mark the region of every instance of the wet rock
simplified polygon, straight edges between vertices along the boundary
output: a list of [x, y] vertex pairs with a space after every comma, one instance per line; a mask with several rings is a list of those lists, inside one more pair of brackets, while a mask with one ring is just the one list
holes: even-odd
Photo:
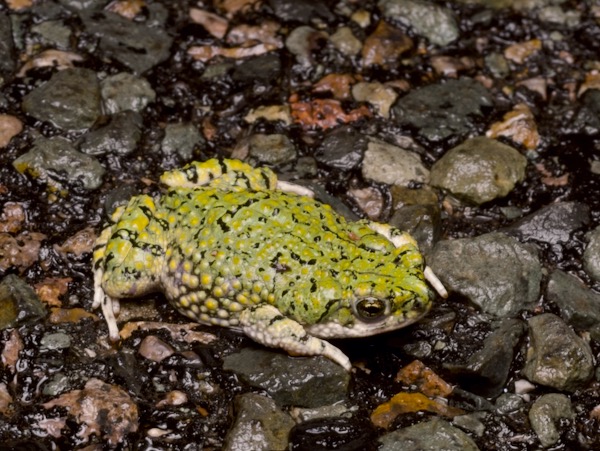
[[202, 146], [205, 142], [205, 141], [199, 130], [193, 124], [187, 123], [180, 123], [178, 124], [168, 124], [165, 128], [165, 135], [161, 143], [161, 149], [164, 153], [169, 154], [177, 153], [182, 159], [187, 160], [192, 159], [195, 149]]
[[459, 35], [459, 29], [455, 18], [450, 10], [424, 0], [380, 0], [377, 5], [386, 18], [400, 22], [412, 28], [417, 34], [425, 37], [431, 41], [431, 43], [442, 46], [448, 45], [457, 39]]
[[291, 405], [307, 407], [316, 407], [341, 401], [345, 399], [349, 381], [349, 374], [340, 366], [323, 357], [299, 358], [291, 358], [287, 355], [262, 350], [244, 349], [239, 353], [230, 355], [224, 358], [223, 370], [235, 372], [239, 377], [252, 386], [263, 389], [280, 405]]
[[465, 296], [472, 302], [480, 307], [484, 312], [499, 316], [515, 316], [520, 310], [533, 308], [538, 300], [542, 275], [540, 262], [532, 246], [524, 245], [515, 239], [500, 233], [489, 233], [478, 237], [439, 241], [435, 247], [428, 263], [449, 291], [458, 293]]
[[529, 343], [525, 365], [522, 372], [530, 381], [554, 388], [558, 390], [575, 391], [589, 381], [593, 375], [594, 369], [593, 356], [588, 344], [578, 336], [556, 315], [548, 313], [532, 317], [529, 321]]
[[123, 72], [113, 76], [109, 76], [101, 82], [101, 94], [105, 111], [110, 114], [115, 114], [122, 111], [131, 110], [137, 112], [142, 112], [147, 105], [155, 100], [156, 95], [147, 79]]
[[580, 106], [574, 117], [572, 122], [575, 129], [590, 135], [596, 135], [600, 133], [600, 90], [596, 89], [590, 89], [584, 93], [580, 100]]
[[511, 192], [516, 183], [520, 182], [524, 179], [527, 162], [526, 158], [513, 148], [494, 140], [483, 137], [470, 139], [451, 149], [431, 167], [431, 184], [448, 191], [458, 198], [477, 204], [481, 204], [506, 195]]
[[2, 86], [9, 75], [10, 75], [16, 70], [16, 58], [12, 34], [12, 29], [10, 17], [3, 12], [0, 12], [0, 86]]
[[371, 449], [375, 434], [374, 429], [366, 424], [350, 418], [322, 418], [310, 420], [300, 423], [293, 428], [290, 434], [290, 442], [288, 450], [322, 450], [327, 449], [331, 450], [335, 449], [346, 450], [364, 450]]
[[435, 205], [406, 205], [396, 210], [388, 222], [401, 230], [408, 232], [417, 242], [422, 253], [427, 256], [431, 251], [441, 235], [441, 214], [439, 208]]
[[559, 5], [550, 5], [542, 8], [537, 11], [538, 18], [543, 22], [559, 25], [563, 25], [571, 29], [577, 27], [581, 21], [581, 12], [569, 8], [566, 12]]
[[44, 395], [50, 396], [54, 397], [68, 390], [70, 386], [68, 378], [66, 374], [62, 373], [55, 373], [52, 377], [44, 386], [42, 391]]
[[46, 45], [63, 50], [70, 48], [71, 32], [70, 28], [66, 27], [62, 21], [57, 20], [55, 21], [46, 21], [32, 27], [31, 31], [38, 34], [41, 38], [41, 42]]
[[285, 46], [289, 52], [296, 56], [298, 63], [304, 66], [309, 66], [313, 64], [312, 51], [320, 47], [319, 41], [325, 41], [328, 37], [327, 33], [315, 29], [309, 26], [300, 26], [291, 31], [285, 42]]
[[468, 358], [464, 365], [459, 365], [452, 363], [448, 363], [443, 366], [459, 376], [457, 377], [465, 381], [461, 386], [479, 395], [492, 398], [499, 395], [504, 388], [514, 356], [516, 348], [525, 330], [524, 324], [520, 320], [514, 319], [503, 319], [496, 324], [488, 337], [484, 340], [483, 347]]
[[317, 162], [326, 166], [342, 171], [350, 171], [358, 167], [362, 159], [368, 144], [368, 139], [362, 134], [358, 132], [351, 126], [342, 126], [328, 133], [314, 155]]
[[410, 451], [433, 450], [458, 451], [475, 451], [479, 449], [470, 437], [459, 429], [454, 427], [446, 421], [435, 417], [433, 420], [426, 421], [382, 435], [379, 439], [381, 445], [377, 451]]
[[393, 89], [378, 82], [366, 83], [368, 82], [359, 82], [354, 85], [352, 89], [353, 98], [357, 101], [362, 102], [367, 102], [374, 106], [379, 115], [385, 118], [389, 118], [390, 109], [391, 105], [396, 101], [397, 95]]
[[502, 415], [506, 415], [520, 410], [525, 406], [525, 402], [523, 398], [519, 395], [512, 393], [503, 393], [496, 399], [495, 406], [495, 410], [498, 414]]
[[422, 162], [419, 156], [415, 153], [382, 141], [371, 139], [368, 145], [363, 159], [362, 170], [362, 174], [365, 179], [387, 184], [392, 185], [408, 186], [412, 182], [426, 183], [429, 179], [429, 172]]
[[486, 55], [484, 59], [487, 69], [492, 73], [494, 77], [499, 78], [503, 78], [507, 76], [510, 72], [510, 68], [507, 61], [501, 53], [491, 53]]
[[175, 352], [174, 348], [156, 336], [148, 335], [141, 342], [138, 350], [139, 354], [145, 358], [156, 362], [160, 362], [174, 354]]
[[84, 189], [92, 190], [100, 186], [102, 182], [102, 177], [105, 171], [103, 167], [95, 158], [77, 151], [70, 142], [63, 138], [38, 138], [31, 150], [13, 161], [13, 165], [19, 172], [29, 174], [34, 177], [38, 177], [42, 181], [46, 181], [51, 185], [61, 187], [64, 182], [71, 184], [80, 183]]
[[583, 261], [584, 269], [591, 278], [597, 282], [600, 282], [600, 227], [598, 227], [588, 234], [588, 239], [589, 241], [583, 255]]
[[367, 217], [374, 220], [378, 218], [382, 215], [384, 207], [384, 197], [381, 191], [374, 187], [367, 187], [365, 188], [350, 188], [347, 192], [348, 196], [355, 202], [359, 209], [365, 213]]
[[22, 131], [23, 127], [23, 123], [16, 117], [11, 115], [0, 114], [0, 149], [8, 145], [11, 139]]
[[50, 80], [25, 96], [21, 108], [28, 114], [42, 121], [48, 121], [60, 128], [71, 130], [78, 130], [88, 128], [100, 117], [101, 113], [99, 84], [95, 72], [88, 69], [78, 68], [70, 68], [55, 73]]
[[362, 44], [360, 40], [354, 35], [350, 27], [340, 27], [332, 36], [331, 34], [330, 40], [334, 47], [343, 54], [347, 56], [355, 56], [360, 52], [362, 48]]
[[[569, 420], [575, 419], [575, 415], [572, 409], [570, 399], [563, 394], [552, 393], [541, 396], [534, 402], [529, 412], [529, 419], [532, 427], [541, 443], [542, 447], [547, 448], [557, 443], [560, 438], [560, 433], [557, 427], [564, 419]], [[561, 428], [565, 427], [561, 423]]]
[[138, 74], [145, 72], [168, 58], [172, 39], [165, 30], [129, 20], [117, 14], [106, 11], [85, 12], [79, 14], [87, 32], [97, 36], [99, 40], [99, 48], [105, 55], [118, 61]]
[[282, 134], [273, 134], [269, 135], [263, 134], [255, 134], [250, 137], [249, 143], [250, 147], [249, 154], [252, 159], [258, 161], [260, 164], [275, 165], [287, 163], [296, 158], [297, 152], [295, 147], [288, 137]]
[[46, 315], [46, 309], [37, 296], [34, 290], [20, 278], [14, 275], [7, 275], [0, 281], [0, 329], [15, 327], [26, 324], [34, 323]]
[[79, 146], [79, 150], [84, 153], [90, 155], [102, 155], [110, 153], [116, 155], [126, 155], [132, 152], [136, 147], [141, 138], [142, 134], [143, 119], [139, 113], [130, 110], [126, 110], [115, 114], [110, 118], [108, 124], [86, 134], [81, 139]]
[[523, 241], [532, 240], [552, 245], [569, 243], [572, 233], [590, 223], [590, 210], [587, 205], [579, 202], [556, 202], [540, 209], [512, 224], [503, 230], [504, 232], [517, 237]]
[[235, 66], [231, 76], [233, 81], [250, 84], [260, 83], [277, 85], [277, 81], [281, 74], [281, 63], [280, 56], [275, 53], [269, 53], [248, 59], [242, 60]]
[[450, 80], [444, 83], [434, 84], [413, 90], [398, 100], [392, 110], [396, 122], [401, 126], [410, 126], [416, 128], [421, 136], [433, 142], [438, 142], [454, 136], [461, 137], [468, 135], [476, 128], [476, 121], [483, 117], [483, 108], [493, 106], [492, 98], [486, 89], [475, 80], [465, 78], [458, 80]]
[[273, 400], [264, 396], [252, 393], [236, 396], [235, 403], [236, 417], [233, 425], [225, 438], [223, 450], [234, 451], [244, 451], [250, 449], [275, 451], [288, 449], [288, 435], [295, 423], [289, 415], [278, 408]]
[[560, 310], [561, 316], [566, 322], [579, 331], [589, 331], [593, 339], [600, 341], [600, 294], [588, 289], [578, 278], [560, 270], [555, 270], [551, 275], [549, 279], [545, 295], [548, 301], [552, 302], [558, 306]]
[[71, 345], [71, 338], [67, 333], [58, 332], [54, 333], [45, 334], [42, 338], [40, 342], [41, 349], [50, 351], [55, 350], [60, 350], [69, 348]]
[[314, 21], [317, 17], [328, 21], [336, 18], [329, 9], [326, 2], [315, 0], [267, 0], [273, 10], [274, 14], [283, 21], [288, 21], [304, 23], [308, 23]]

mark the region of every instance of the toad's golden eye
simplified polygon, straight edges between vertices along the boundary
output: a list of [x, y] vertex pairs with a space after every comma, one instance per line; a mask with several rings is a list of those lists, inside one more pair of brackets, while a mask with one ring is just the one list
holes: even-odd
[[369, 297], [358, 300], [355, 304], [355, 311], [357, 316], [364, 322], [376, 322], [385, 318], [389, 313], [389, 306], [388, 301], [376, 298]]

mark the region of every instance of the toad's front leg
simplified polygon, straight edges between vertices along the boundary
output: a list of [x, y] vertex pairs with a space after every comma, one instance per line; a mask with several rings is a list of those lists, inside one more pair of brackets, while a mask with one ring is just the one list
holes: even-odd
[[337, 363], [349, 372], [352, 367], [349, 358], [339, 349], [326, 341], [308, 334], [302, 325], [294, 320], [284, 316], [277, 308], [271, 305], [258, 305], [243, 311], [240, 315], [240, 325], [243, 332], [255, 341], [265, 346], [282, 349], [293, 355], [322, 355]]

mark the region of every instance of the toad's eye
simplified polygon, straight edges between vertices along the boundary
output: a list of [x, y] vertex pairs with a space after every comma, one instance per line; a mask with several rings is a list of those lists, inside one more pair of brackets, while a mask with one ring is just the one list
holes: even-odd
[[370, 297], [366, 298], [360, 299], [354, 305], [356, 314], [363, 322], [376, 322], [381, 320], [389, 313], [388, 304], [386, 300]]

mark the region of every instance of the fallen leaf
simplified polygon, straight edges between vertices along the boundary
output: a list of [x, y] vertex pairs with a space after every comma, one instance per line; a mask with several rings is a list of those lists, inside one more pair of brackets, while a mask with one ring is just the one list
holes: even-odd
[[420, 360], [415, 360], [401, 369], [398, 373], [395, 380], [406, 385], [415, 385], [419, 391], [427, 396], [434, 397], [446, 397], [452, 392], [453, 387], [436, 374], [434, 371], [427, 367]]
[[14, 11], [17, 11], [25, 9], [31, 7], [33, 4], [33, 0], [6, 0], [6, 4], [8, 8]]
[[578, 96], [580, 96], [588, 90], [591, 89], [600, 89], [600, 71], [594, 70], [586, 74], [585, 79], [578, 91]]
[[356, 82], [356, 79], [350, 74], [339, 74], [333, 73], [325, 76], [315, 83], [313, 87], [313, 92], [319, 93], [328, 92], [332, 94], [335, 99], [342, 100], [350, 99], [350, 86]]
[[243, 119], [248, 123], [253, 123], [260, 119], [263, 119], [269, 121], [282, 121], [286, 125], [290, 125], [292, 122], [292, 117], [289, 105], [270, 105], [268, 106], [260, 106], [249, 112]]
[[6, 417], [10, 417], [13, 413], [13, 409], [11, 407], [12, 402], [13, 404], [13, 399], [10, 393], [9, 393], [7, 385], [4, 383], [0, 383], [0, 413]]
[[49, 318], [49, 322], [53, 324], [76, 323], [84, 319], [90, 318], [94, 321], [99, 321], [99, 317], [97, 315], [93, 314], [82, 308], [70, 308], [68, 309], [55, 307], [50, 309], [51, 312]]
[[265, 44], [261, 43], [247, 47], [233, 47], [227, 48], [213, 45], [193, 46], [188, 49], [188, 54], [193, 58], [202, 62], [206, 62], [217, 56], [221, 56], [227, 58], [237, 59], [260, 55], [274, 50], [278, 47], [272, 44]]
[[375, 30], [371, 35], [367, 37], [364, 43], [362, 51], [362, 62], [363, 66], [379, 65], [379, 66], [386, 67], [397, 65], [399, 59], [402, 54], [413, 48], [413, 41], [399, 29], [395, 28], [384, 21], [380, 21]]
[[173, 340], [189, 343], [195, 343], [197, 342], [207, 344], [214, 341], [218, 338], [212, 334], [193, 330], [199, 326], [199, 323], [175, 324], [147, 321], [135, 321], [126, 323], [120, 330], [120, 336], [122, 340], [129, 338], [134, 331], [141, 330], [145, 331], [164, 330], [169, 332]]
[[68, 289], [68, 285], [73, 279], [66, 277], [68, 278], [48, 278], [34, 286], [36, 292], [41, 301], [50, 306], [56, 307], [60, 307], [62, 303], [59, 298], [65, 294]]
[[530, 150], [536, 149], [540, 142], [540, 138], [534, 116], [528, 106], [523, 103], [515, 105], [512, 111], [505, 114], [502, 121], [492, 124], [486, 134], [487, 137], [496, 139], [501, 136], [506, 137]]
[[445, 404], [431, 399], [420, 393], [414, 393], [402, 392], [397, 394], [389, 401], [378, 406], [371, 415], [371, 421], [375, 426], [383, 428], [388, 428], [399, 415], [421, 411], [426, 411], [447, 417], [452, 418], [456, 416], [466, 414], [463, 410], [449, 406]]
[[0, 218], [0, 233], [15, 233], [21, 230], [26, 218], [25, 210], [19, 203], [13, 202], [6, 202]]
[[137, 15], [141, 13], [143, 9], [147, 6], [145, 0], [118, 0], [110, 3], [105, 9], [128, 19], [134, 19]]
[[242, 24], [232, 28], [227, 35], [226, 42], [231, 45], [242, 45], [245, 43], [259, 42], [265, 44], [270, 44], [280, 48], [284, 47], [282, 37], [277, 34], [281, 26], [278, 22], [267, 20], [263, 20], [260, 25], [254, 25]]
[[137, 431], [138, 427], [138, 407], [124, 390], [117, 386], [108, 384], [101, 380], [92, 378], [87, 381], [84, 389], [71, 391], [43, 404], [44, 408], [49, 409], [56, 406], [66, 408], [74, 421], [81, 426], [76, 435], [86, 442], [92, 434], [107, 440], [109, 446], [115, 446], [123, 442], [127, 434]]
[[19, 357], [20, 352], [24, 349], [24, 345], [19, 333], [17, 329], [13, 329], [10, 333], [9, 339], [5, 342], [4, 347], [2, 351], [1, 360], [4, 366], [9, 369], [12, 374], [16, 374], [16, 367]]
[[475, 68], [475, 63], [472, 58], [464, 56], [460, 58], [442, 55], [435, 56], [432, 56], [430, 62], [436, 73], [449, 77], [456, 78], [460, 72], [463, 72]]
[[295, 123], [299, 124], [305, 129], [313, 129], [317, 128], [326, 129], [332, 128], [344, 123], [353, 122], [365, 117], [371, 117], [372, 115], [369, 109], [363, 105], [346, 113], [343, 109], [339, 101], [332, 99], [316, 99], [306, 102], [299, 102], [291, 103], [291, 115]]
[[227, 17], [232, 17], [237, 13], [243, 10], [249, 11], [256, 4], [260, 4], [263, 0], [215, 0], [215, 6], [227, 13]]
[[229, 23], [228, 20], [216, 14], [197, 8], [190, 8], [189, 14], [192, 21], [203, 26], [210, 34], [219, 39], [222, 39], [226, 34]]
[[504, 57], [508, 60], [512, 61], [518, 64], [522, 64], [528, 58], [539, 51], [542, 47], [542, 41], [539, 39], [534, 39], [527, 41], [513, 44], [507, 47], [504, 51]]
[[82, 256], [83, 254], [91, 252], [97, 237], [93, 227], [86, 227], [78, 232], [74, 235], [66, 239], [62, 245], [54, 245], [54, 249], [63, 259], [68, 259], [68, 254], [72, 254], [78, 258]]
[[17, 74], [17, 77], [23, 77], [26, 75], [27, 71], [33, 68], [46, 67], [55, 67], [59, 70], [74, 67], [73, 63], [83, 61], [83, 58], [79, 55], [75, 53], [51, 49], [49, 49], [34, 56], [23, 65]]
[[5, 233], [0, 233], [0, 271], [4, 271], [11, 267], [15, 267], [21, 272], [26, 269], [38, 260], [39, 256], [39, 250], [41, 246], [41, 241], [47, 237], [41, 233], [25, 231], [15, 237]]

